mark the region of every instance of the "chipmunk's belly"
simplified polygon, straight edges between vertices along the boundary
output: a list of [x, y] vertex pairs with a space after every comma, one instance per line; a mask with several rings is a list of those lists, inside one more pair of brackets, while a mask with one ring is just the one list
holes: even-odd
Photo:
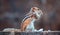
[[32, 32], [35, 28], [34, 27], [34, 20], [35, 22], [34, 18], [26, 28], [26, 30], [31, 30]]

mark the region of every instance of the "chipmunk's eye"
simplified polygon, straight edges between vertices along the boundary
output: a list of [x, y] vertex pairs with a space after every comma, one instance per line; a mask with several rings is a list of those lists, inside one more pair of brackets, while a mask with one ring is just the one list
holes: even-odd
[[38, 8], [38, 10], [39, 10], [39, 9]]

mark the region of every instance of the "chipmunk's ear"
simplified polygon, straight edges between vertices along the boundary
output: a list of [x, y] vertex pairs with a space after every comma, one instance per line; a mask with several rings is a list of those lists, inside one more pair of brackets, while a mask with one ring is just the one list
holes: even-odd
[[36, 12], [33, 10], [41, 10], [37, 7], [33, 7], [32, 10], [32, 12]]
[[32, 11], [33, 13], [35, 9], [35, 8], [33, 6]]

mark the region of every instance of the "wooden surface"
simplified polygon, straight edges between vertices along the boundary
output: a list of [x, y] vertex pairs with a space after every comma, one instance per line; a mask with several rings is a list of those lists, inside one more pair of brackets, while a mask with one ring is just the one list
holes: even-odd
[[43, 32], [0, 32], [0, 35], [60, 35], [60, 32], [58, 31], [59, 32], [55, 31], [57, 32], [53, 31], [49, 32], [45, 31]]

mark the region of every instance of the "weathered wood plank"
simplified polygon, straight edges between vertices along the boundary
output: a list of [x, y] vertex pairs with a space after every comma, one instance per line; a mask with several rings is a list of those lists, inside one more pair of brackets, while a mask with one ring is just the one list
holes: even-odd
[[59, 30], [57, 33], [57, 31], [55, 32], [53, 31], [49, 32], [45, 31], [43, 32], [0, 32], [0, 35], [60, 35], [60, 34]]

